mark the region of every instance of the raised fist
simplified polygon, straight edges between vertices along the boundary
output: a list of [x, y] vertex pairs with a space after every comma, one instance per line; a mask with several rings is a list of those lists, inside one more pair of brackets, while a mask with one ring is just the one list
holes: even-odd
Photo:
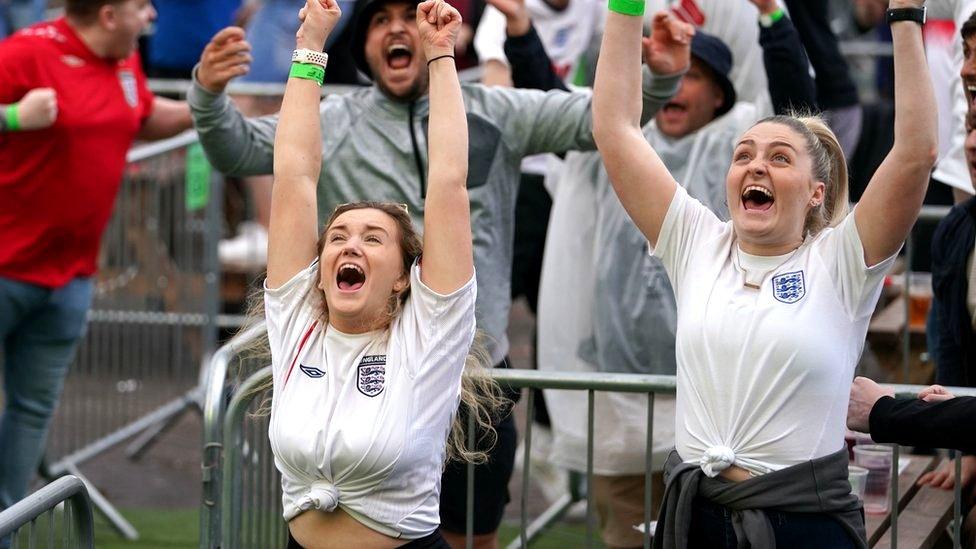
[[58, 111], [56, 90], [50, 88], [35, 88], [26, 93], [18, 103], [17, 113], [20, 130], [34, 130], [47, 128], [53, 125], [57, 117]]
[[442, 0], [426, 0], [417, 6], [417, 19], [418, 29], [425, 55], [428, 60], [445, 55], [454, 55], [456, 41], [461, 27], [462, 20], [459, 11]]
[[506, 29], [509, 36], [523, 36], [528, 33], [531, 26], [531, 19], [525, 4], [525, 0], [487, 0], [487, 3], [500, 11], [506, 17]]
[[322, 51], [327, 39], [337, 24], [341, 16], [341, 11], [336, 0], [306, 0], [306, 5], [299, 11], [299, 18], [302, 23], [296, 35], [296, 42], [299, 49], [305, 48]]
[[653, 18], [651, 36], [642, 39], [645, 62], [654, 73], [664, 75], [674, 74], [686, 70], [690, 65], [690, 53], [691, 41], [696, 29], [691, 25], [675, 18], [667, 12], [658, 12]]

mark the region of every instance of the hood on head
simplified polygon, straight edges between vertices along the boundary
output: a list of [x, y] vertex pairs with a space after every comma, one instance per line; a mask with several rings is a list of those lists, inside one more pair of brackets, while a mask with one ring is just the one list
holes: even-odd
[[366, 59], [365, 50], [365, 44], [370, 22], [373, 16], [379, 9], [388, 4], [393, 3], [406, 3], [415, 6], [419, 4], [419, 0], [367, 0], [353, 23], [353, 30], [351, 48], [352, 56], [356, 66], [362, 73], [372, 79], [373, 77]]

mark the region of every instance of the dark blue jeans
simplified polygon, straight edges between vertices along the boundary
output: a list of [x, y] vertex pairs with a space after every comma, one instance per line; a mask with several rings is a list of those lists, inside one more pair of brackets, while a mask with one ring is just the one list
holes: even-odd
[[[795, 513], [769, 510], [764, 511], [771, 522], [777, 547], [793, 549], [852, 549], [857, 546], [840, 523], [824, 514], [812, 513]], [[737, 539], [733, 527], [731, 510], [701, 497], [695, 498], [689, 534], [689, 549], [737, 549]]]
[[0, 347], [3, 353], [4, 408], [0, 417], [0, 511], [23, 498], [29, 482], [40, 462], [50, 421], [62, 390], [64, 380], [78, 343], [84, 332], [92, 296], [92, 281], [88, 278], [77, 278], [60, 288], [52, 289], [0, 277]]

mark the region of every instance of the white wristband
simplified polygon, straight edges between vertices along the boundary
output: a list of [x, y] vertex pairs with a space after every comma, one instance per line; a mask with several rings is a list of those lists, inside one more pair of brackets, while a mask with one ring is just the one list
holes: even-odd
[[292, 57], [292, 62], [294, 62], [317, 65], [323, 68], [326, 67], [328, 60], [328, 54], [318, 51], [304, 48], [302, 49], [294, 50]]

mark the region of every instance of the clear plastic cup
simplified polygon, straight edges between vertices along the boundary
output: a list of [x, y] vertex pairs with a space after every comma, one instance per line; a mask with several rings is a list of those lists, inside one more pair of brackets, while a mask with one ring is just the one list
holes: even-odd
[[849, 465], [849, 472], [848, 479], [851, 486], [851, 493], [857, 496], [859, 500], [864, 500], [867, 483], [867, 478], [869, 474], [869, 470], [863, 467], [855, 465]]
[[868, 473], [866, 479], [863, 498], [865, 512], [871, 514], [884, 514], [888, 512], [890, 500], [890, 485], [893, 461], [892, 447], [880, 445], [867, 445], [859, 444], [854, 447], [855, 465], [867, 469]]

